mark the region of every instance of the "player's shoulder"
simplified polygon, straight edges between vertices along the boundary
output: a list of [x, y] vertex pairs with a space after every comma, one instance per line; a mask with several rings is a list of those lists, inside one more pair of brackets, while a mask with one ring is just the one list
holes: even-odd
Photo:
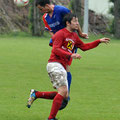
[[63, 8], [67, 8], [65, 6], [59, 5], [55, 5], [55, 8], [60, 8], [58, 9]]
[[69, 10], [69, 9], [61, 5], [55, 5], [54, 9], [57, 11], [61, 11], [65, 9], [68, 10]]
[[79, 36], [76, 32], [73, 32], [73, 35], [76, 40], [81, 40]]

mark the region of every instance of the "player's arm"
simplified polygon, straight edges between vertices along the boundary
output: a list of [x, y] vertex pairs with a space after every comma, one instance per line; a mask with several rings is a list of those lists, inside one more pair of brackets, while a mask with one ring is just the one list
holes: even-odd
[[66, 51], [63, 49], [62, 50], [62, 45], [64, 40], [64, 36], [63, 32], [58, 32], [52, 37], [53, 41], [53, 47], [52, 52], [59, 56], [64, 58], [68, 58], [71, 57], [72, 53], [70, 53]]
[[53, 32], [49, 31], [48, 31], [51, 36], [51, 37], [55, 34]]
[[[82, 32], [81, 25], [80, 27], [79, 21], [78, 24], [78, 30], [77, 31], [79, 36], [83, 38], [88, 39], [88, 35]], [[78, 17], [77, 20], [78, 21]]]
[[80, 24], [78, 24], [78, 30], [77, 31], [79, 36], [83, 38], [88, 39], [88, 34], [82, 32]]
[[54, 34], [52, 31], [45, 18], [47, 14], [45, 13], [43, 16], [43, 22], [45, 26], [45, 30], [48, 31], [51, 36], [51, 38]]
[[[51, 36], [51, 38], [54, 34], [52, 31], [45, 18], [46, 16], [46, 14], [44, 14], [43, 17], [43, 22], [45, 26], [45, 30], [47, 30]], [[52, 38], [51, 40], [50, 38], [49, 46], [52, 46], [53, 44]]]
[[82, 50], [84, 51], [95, 48], [96, 47], [101, 43], [109, 43], [110, 39], [108, 38], [102, 38], [98, 40], [92, 41], [94, 42], [86, 43], [82, 42], [77, 35], [77, 42], [76, 46]]
[[[88, 49], [91, 49], [94, 48], [97, 45], [97, 41], [92, 42], [92, 44], [91, 43], [88, 43], [83, 45], [84, 47], [82, 48], [82, 50], [88, 50]], [[80, 54], [77, 53], [73, 53], [71, 56], [73, 59], [81, 59], [81, 57]], [[102, 38], [99, 40], [100, 41], [100, 43], [104, 43], [106, 44], [109, 43], [110, 39], [109, 38]], [[95, 46], [94, 45], [92, 45], [94, 42]], [[88, 48], [86, 47], [88, 45], [89, 47]], [[90, 45], [91, 45], [91, 46]], [[87, 48], [87, 49], [86, 49]]]

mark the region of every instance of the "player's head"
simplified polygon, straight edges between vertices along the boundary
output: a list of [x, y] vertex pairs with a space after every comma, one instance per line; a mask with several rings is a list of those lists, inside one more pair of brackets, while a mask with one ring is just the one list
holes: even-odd
[[35, 0], [35, 3], [37, 7], [38, 7], [41, 12], [46, 13], [50, 13], [51, 12], [50, 1], [51, 0]]
[[35, 0], [35, 2], [36, 6], [41, 5], [39, 6], [45, 7], [46, 4], [50, 4], [50, 0]]
[[79, 25], [78, 19], [76, 15], [72, 13], [69, 13], [65, 15], [63, 19], [63, 21], [66, 27], [73, 31], [73, 30], [77, 30], [78, 29], [78, 25]]

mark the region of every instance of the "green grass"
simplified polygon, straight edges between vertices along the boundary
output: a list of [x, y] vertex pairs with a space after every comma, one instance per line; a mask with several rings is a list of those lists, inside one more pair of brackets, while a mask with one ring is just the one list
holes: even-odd
[[[17, 35], [11, 36], [13, 35], [4, 36], [0, 36], [0, 119], [3, 120], [44, 120], [48, 117], [51, 107], [52, 101], [40, 99], [36, 100], [29, 110], [26, 106], [27, 99], [29, 95], [29, 90], [32, 88], [42, 91], [49, 91], [54, 90], [47, 75], [46, 66], [50, 53], [51, 49], [48, 45], [49, 39], [48, 37], [41, 37], [43, 38], [36, 37], [32, 37], [28, 35], [17, 36]], [[120, 52], [119, 54], [120, 48], [120, 40], [111, 39], [111, 43], [108, 45], [102, 44], [98, 47], [94, 49], [89, 51], [83, 52], [80, 50], [77, 51], [82, 55], [82, 60], [74, 60], [71, 68], [72, 78], [71, 95], [71, 99], [69, 104], [66, 109], [58, 113], [57, 117], [61, 120], [120, 120]], [[98, 38], [92, 35], [90, 40], [84, 40], [85, 42], [89, 42]]]

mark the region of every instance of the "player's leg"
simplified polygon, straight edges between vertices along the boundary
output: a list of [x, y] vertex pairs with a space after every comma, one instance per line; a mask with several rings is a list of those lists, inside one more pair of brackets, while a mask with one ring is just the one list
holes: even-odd
[[54, 88], [56, 88], [58, 90], [58, 94], [54, 97], [52, 106], [50, 114], [48, 118], [48, 120], [56, 119], [55, 118], [58, 111], [61, 106], [63, 99], [67, 98], [68, 96], [68, 88], [67, 77], [67, 73], [63, 66], [59, 63], [53, 62], [52, 63], [48, 63], [47, 68], [48, 73], [49, 75]]
[[70, 88], [72, 80], [72, 76], [70, 72], [70, 68], [71, 67], [67, 66], [67, 75], [68, 87], [68, 91], [69, 95], [68, 93], [68, 98], [64, 99], [61, 106], [59, 110], [63, 110], [67, 105], [69, 100], [70, 100]]
[[30, 94], [30, 96], [27, 103], [27, 107], [30, 108], [32, 104], [37, 98], [50, 99], [54, 99], [55, 95], [56, 97], [57, 92], [56, 91], [46, 92], [37, 91], [33, 89], [31, 89]]
[[[70, 66], [68, 64], [66, 67], [67, 75], [68, 87], [69, 95], [70, 93], [70, 88], [72, 80], [72, 75], [70, 71]], [[72, 62], [72, 59], [71, 59], [69, 64], [73, 63]]]
[[70, 94], [70, 88], [72, 80], [72, 77], [71, 72], [67, 72], [67, 76], [68, 84], [68, 90]]
[[53, 102], [50, 114], [48, 118], [48, 119], [52, 119], [56, 117], [57, 114], [59, 109], [61, 106], [63, 99], [65, 99], [68, 91], [67, 86], [62, 86], [57, 89], [58, 91], [58, 93], [53, 100]]

